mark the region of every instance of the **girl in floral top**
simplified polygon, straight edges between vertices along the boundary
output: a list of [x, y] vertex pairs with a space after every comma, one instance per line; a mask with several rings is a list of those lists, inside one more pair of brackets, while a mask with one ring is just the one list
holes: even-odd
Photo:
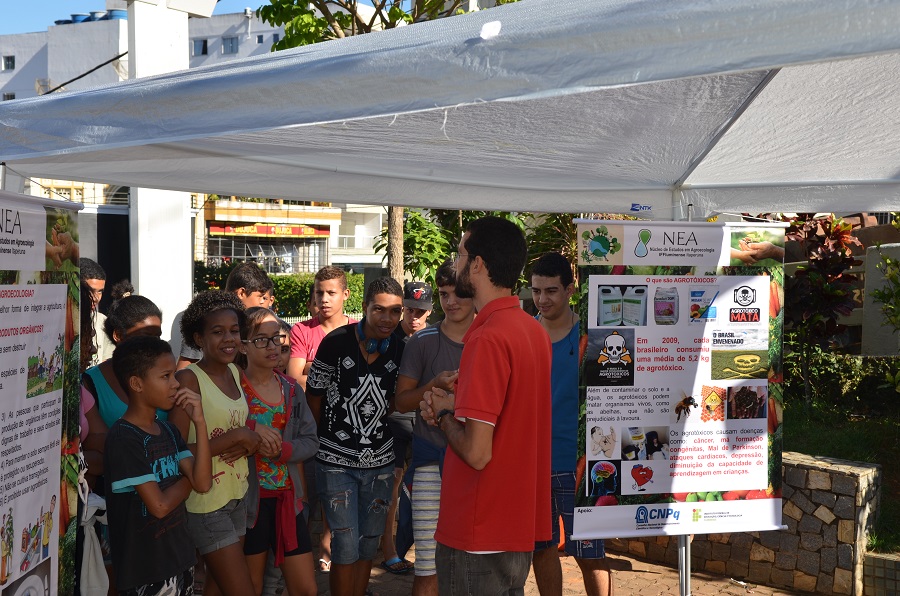
[[267, 556], [272, 555], [276, 566], [280, 567], [284, 576], [287, 592], [290, 596], [313, 595], [317, 593], [309, 534], [302, 510], [303, 491], [296, 463], [309, 458], [319, 449], [316, 426], [302, 390], [296, 382], [276, 371], [281, 348], [288, 340], [275, 313], [265, 308], [252, 308], [247, 310], [247, 319], [243, 329], [241, 351], [246, 357], [246, 367], [241, 377], [241, 386], [246, 396], [249, 410], [248, 426], [259, 424], [274, 428], [282, 434], [281, 451], [272, 457], [258, 453], [250, 459], [252, 473], [247, 498], [247, 531], [244, 550], [255, 592], [261, 594]]

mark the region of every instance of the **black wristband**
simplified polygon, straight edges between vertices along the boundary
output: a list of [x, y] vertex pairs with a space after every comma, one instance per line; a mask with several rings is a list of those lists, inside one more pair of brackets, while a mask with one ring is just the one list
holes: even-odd
[[442, 419], [444, 415], [448, 414], [453, 415], [455, 411], [448, 409], [441, 409], [443, 410], [439, 411], [436, 417], [436, 422], [439, 427], [441, 420]]

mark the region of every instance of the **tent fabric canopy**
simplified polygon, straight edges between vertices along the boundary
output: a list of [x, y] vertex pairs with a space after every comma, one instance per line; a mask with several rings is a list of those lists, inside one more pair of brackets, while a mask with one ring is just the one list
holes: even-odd
[[[639, 210], [656, 219], [681, 218], [690, 202], [697, 212], [878, 209], [894, 208], [900, 195], [896, 141], [900, 136], [900, 84], [894, 76], [900, 64], [900, 0], [848, 0], [839, 4], [812, 0], [650, 0], [525, 0], [517, 3], [437, 21], [104, 87], [0, 104], [0, 157], [13, 170], [26, 175], [200, 192], [295, 199], [451, 208], [586, 212]], [[500, 22], [499, 36], [481, 35], [485, 23]]]

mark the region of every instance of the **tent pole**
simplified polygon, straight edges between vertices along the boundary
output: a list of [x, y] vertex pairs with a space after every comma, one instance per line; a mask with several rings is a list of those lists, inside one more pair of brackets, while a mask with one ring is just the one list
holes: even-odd
[[691, 563], [690, 546], [690, 535], [678, 535], [678, 542], [679, 570], [679, 584], [681, 596], [690, 596], [691, 591], [690, 582]]

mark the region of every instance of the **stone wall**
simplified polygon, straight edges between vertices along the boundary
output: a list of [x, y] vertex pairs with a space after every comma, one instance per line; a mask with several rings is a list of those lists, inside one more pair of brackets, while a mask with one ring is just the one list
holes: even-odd
[[[691, 548], [691, 569], [714, 572], [758, 584], [824, 594], [845, 594], [864, 596], [863, 571], [867, 536], [874, 524], [880, 498], [881, 466], [789, 452], [783, 453], [783, 531], [694, 535]], [[607, 540], [607, 549], [626, 552], [677, 567], [677, 537], [661, 537]]]

